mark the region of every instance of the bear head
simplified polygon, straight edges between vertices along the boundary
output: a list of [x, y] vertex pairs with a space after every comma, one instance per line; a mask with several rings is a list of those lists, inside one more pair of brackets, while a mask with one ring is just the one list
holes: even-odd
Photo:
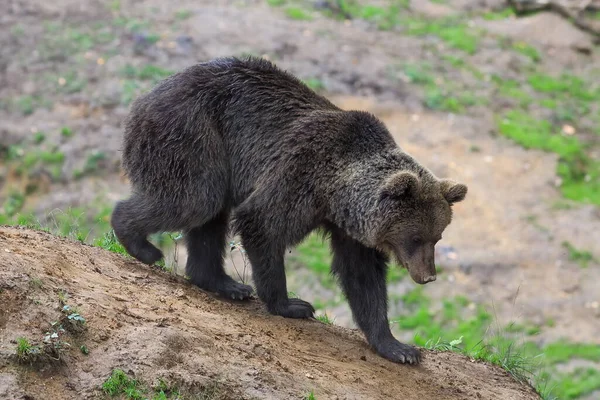
[[378, 247], [392, 254], [402, 266], [407, 268], [411, 277], [416, 283], [423, 284], [436, 280], [436, 272], [434, 256], [434, 247], [441, 238], [444, 230], [450, 224], [452, 217], [452, 205], [463, 200], [467, 192], [467, 186], [447, 179], [439, 179], [428, 175], [419, 177], [416, 173], [408, 171], [401, 171], [393, 174], [385, 179], [378, 193], [378, 211], [381, 218], [376, 241]]

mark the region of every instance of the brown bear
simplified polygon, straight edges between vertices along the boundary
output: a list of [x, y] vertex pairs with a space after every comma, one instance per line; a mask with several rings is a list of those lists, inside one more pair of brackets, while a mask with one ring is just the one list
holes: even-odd
[[333, 254], [332, 272], [337, 276], [349, 302], [355, 321], [377, 353], [394, 362], [415, 364], [420, 361], [420, 352], [414, 347], [398, 342], [390, 331], [387, 314], [386, 273], [389, 253], [406, 267], [415, 282], [422, 284], [435, 280], [434, 246], [451, 220], [451, 205], [464, 199], [467, 186], [438, 178], [399, 148], [382, 122], [367, 112], [341, 110], [290, 74], [263, 59], [222, 58], [192, 66], [162, 81], [152, 90], [135, 101], [126, 120], [122, 161], [132, 185], [132, 197], [116, 204], [111, 220], [116, 236], [132, 256], [149, 265], [162, 259], [162, 253], [147, 240], [148, 235], [161, 231], [184, 231], [188, 253], [186, 272], [192, 283], [203, 289], [234, 299], [247, 299], [252, 293], [252, 287], [237, 282], [225, 273], [223, 266], [229, 223], [240, 237], [250, 261], [257, 293], [270, 313], [291, 318], [309, 318], [315, 314], [309, 302], [288, 297], [284, 267], [284, 252], [318, 228], [330, 235]]

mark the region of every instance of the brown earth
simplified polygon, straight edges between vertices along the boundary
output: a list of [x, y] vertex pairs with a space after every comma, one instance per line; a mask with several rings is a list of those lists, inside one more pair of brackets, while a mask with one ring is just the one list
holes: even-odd
[[[238, 304], [220, 300], [193, 287], [177, 277], [148, 267], [119, 255], [40, 232], [2, 226], [0, 233], [0, 399], [79, 399], [101, 397], [100, 386], [114, 368], [121, 368], [143, 381], [155, 382], [159, 377], [192, 391], [219, 381], [221, 399], [301, 399], [312, 390], [318, 399], [534, 399], [539, 398], [530, 387], [518, 383], [502, 369], [452, 353], [424, 351], [424, 360], [419, 367], [396, 365], [376, 356], [357, 332], [315, 321], [285, 319], [268, 315], [258, 301]], [[60, 355], [61, 362], [44, 365], [22, 366], [15, 361], [15, 338], [23, 336], [35, 342], [61, 314], [58, 294], [61, 290], [68, 293], [67, 303], [78, 308], [87, 321], [87, 331], [64, 338], [73, 345]], [[83, 343], [89, 348], [89, 355], [83, 355], [78, 348]]]

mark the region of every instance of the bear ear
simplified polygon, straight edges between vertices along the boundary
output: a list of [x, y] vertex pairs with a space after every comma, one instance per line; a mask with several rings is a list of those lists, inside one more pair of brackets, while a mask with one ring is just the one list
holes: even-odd
[[467, 193], [468, 189], [466, 185], [458, 183], [448, 179], [445, 179], [440, 181], [441, 187], [441, 191], [443, 196], [448, 202], [451, 205], [458, 202], [463, 201]]
[[411, 172], [403, 171], [394, 174], [388, 177], [385, 181], [380, 193], [380, 199], [387, 198], [393, 198], [398, 199], [416, 195], [420, 188], [420, 181], [417, 175]]

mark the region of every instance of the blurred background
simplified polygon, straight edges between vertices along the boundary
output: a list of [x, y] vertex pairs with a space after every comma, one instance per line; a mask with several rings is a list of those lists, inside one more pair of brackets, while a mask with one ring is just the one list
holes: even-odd
[[[131, 101], [163, 78], [194, 63], [221, 56], [259, 55], [290, 71], [343, 108], [369, 110], [384, 121], [402, 148], [439, 176], [451, 178], [469, 185], [467, 200], [455, 206], [455, 217], [437, 248], [438, 281], [417, 287], [399, 266], [392, 266], [388, 277], [390, 316], [393, 332], [405, 341], [433, 348], [455, 350], [496, 363], [537, 386], [545, 398], [600, 399], [600, 55], [600, 2], [596, 1], [414, 0], [363, 1], [307, 0], [230, 1], [150, 0], [5, 0], [0, 22], [0, 224], [18, 224], [41, 228], [81, 241], [102, 245], [110, 235], [109, 216], [116, 200], [128, 197], [129, 187], [119, 168], [123, 121]], [[314, 304], [322, 322], [354, 328], [349, 308], [329, 272], [329, 244], [314, 234], [287, 255], [288, 291]], [[177, 232], [152, 237], [168, 253], [163, 268], [182, 274], [186, 251]], [[250, 282], [251, 271], [234, 237], [226, 264], [233, 277]]]

